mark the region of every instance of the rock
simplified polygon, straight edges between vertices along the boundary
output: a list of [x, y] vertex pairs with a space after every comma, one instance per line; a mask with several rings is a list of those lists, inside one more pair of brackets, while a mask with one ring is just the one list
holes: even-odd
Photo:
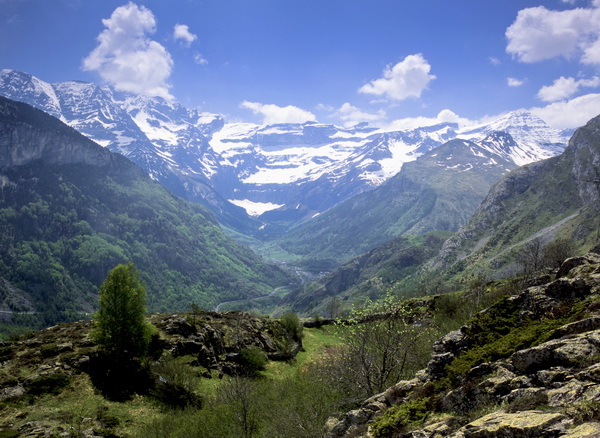
[[552, 340], [538, 346], [515, 352], [509, 360], [512, 365], [520, 372], [529, 372], [533, 370], [545, 369], [559, 365], [570, 365], [577, 362], [580, 362], [600, 352], [600, 330], [596, 330], [567, 339]]
[[549, 390], [547, 391], [549, 405], [555, 407], [563, 407], [568, 406], [575, 401], [579, 399], [584, 392], [585, 388], [585, 384], [577, 380], [571, 380], [566, 384], [558, 388]]
[[545, 387], [550, 387], [553, 383], [558, 382], [565, 382], [567, 375], [567, 370], [563, 367], [553, 367], [546, 370], [541, 370], [537, 372], [535, 376], [538, 382]]
[[557, 278], [565, 277], [569, 275], [574, 268], [582, 266], [592, 266], [596, 267], [600, 262], [600, 255], [593, 253], [588, 253], [587, 255], [569, 258], [562, 263], [557, 273]]
[[173, 335], [177, 334], [186, 337], [188, 337], [196, 333], [196, 327], [188, 322], [184, 317], [173, 315], [172, 319], [168, 321], [163, 330], [167, 333]]
[[569, 336], [582, 333], [593, 330], [600, 329], [600, 316], [594, 316], [587, 318], [567, 324], [557, 329], [553, 336], [553, 337], [558, 338]]
[[495, 412], [482, 417], [468, 424], [459, 430], [456, 437], [473, 438], [487, 438], [508, 437], [515, 438], [558, 437], [564, 431], [564, 427], [561, 423], [567, 419], [564, 415], [557, 413], [547, 413], [540, 411], [524, 411], [515, 413]]
[[74, 351], [73, 344], [72, 342], [64, 342], [66, 343], [59, 344], [57, 345], [57, 349], [59, 353], [70, 352]]
[[600, 437], [600, 422], [593, 422], [591, 423], [585, 423], [567, 431], [567, 433], [560, 438], [595, 438]]
[[15, 386], [7, 387], [0, 389], [0, 401], [15, 398], [17, 398], [25, 394], [25, 390], [22, 385], [17, 385]]

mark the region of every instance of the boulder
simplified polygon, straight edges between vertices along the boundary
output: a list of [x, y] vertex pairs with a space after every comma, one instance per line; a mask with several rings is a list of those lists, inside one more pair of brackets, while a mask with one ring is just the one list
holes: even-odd
[[567, 431], [567, 433], [560, 438], [595, 438], [600, 437], [600, 422], [592, 422], [590, 423], [585, 423]]
[[495, 412], [484, 416], [472, 422], [461, 428], [455, 436], [458, 438], [491, 438], [503, 437], [518, 438], [532, 438], [543, 437], [548, 438], [560, 436], [564, 432], [565, 427], [562, 423], [566, 421], [566, 417], [559, 413], [548, 413], [541, 411], [524, 411], [515, 413]]

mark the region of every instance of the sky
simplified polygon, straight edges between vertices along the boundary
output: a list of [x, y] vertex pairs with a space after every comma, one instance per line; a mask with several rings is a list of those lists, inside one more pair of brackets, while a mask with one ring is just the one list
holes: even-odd
[[0, 0], [0, 67], [27, 72], [47, 82], [83, 80], [142, 95], [159, 96], [206, 112], [222, 114], [227, 122], [277, 123], [315, 121], [347, 126], [366, 121], [375, 126], [401, 129], [447, 121], [468, 124], [487, 120], [517, 109], [528, 109], [556, 128], [575, 128], [600, 113], [600, 0], [342, 0], [139, 0], [135, 1], [91, 0]]

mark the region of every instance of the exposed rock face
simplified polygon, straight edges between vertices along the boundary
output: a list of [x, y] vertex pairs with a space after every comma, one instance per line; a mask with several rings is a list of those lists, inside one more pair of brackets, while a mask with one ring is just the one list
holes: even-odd
[[[570, 321], [553, 329], [545, 342], [516, 350], [509, 356], [474, 366], [451, 385], [444, 380], [448, 371], [447, 365], [474, 347], [472, 336], [476, 335], [468, 325], [439, 339], [434, 345], [432, 358], [426, 370], [420, 371], [414, 380], [400, 382], [383, 393], [367, 399], [359, 409], [349, 412], [339, 419], [330, 419], [325, 426], [327, 438], [373, 436], [370, 427], [374, 419], [382, 415], [392, 406], [426, 396], [436, 400], [432, 411], [445, 413], [446, 417], [434, 414], [418, 429], [397, 433], [398, 437], [452, 437], [456, 438], [586, 437], [600, 436], [600, 426], [598, 422], [600, 401], [600, 255], [592, 253], [566, 260], [559, 271], [560, 278], [540, 286], [533, 286], [505, 301], [515, 306], [520, 319], [528, 321], [560, 320], [562, 314], [578, 304], [582, 310]], [[488, 413], [474, 420], [473, 412]]]
[[91, 141], [71, 128], [63, 126], [59, 129], [49, 129], [46, 125], [46, 114], [25, 104], [0, 97], [0, 169], [27, 164], [33, 161], [42, 160], [50, 164], [67, 164], [80, 163], [98, 166], [105, 166], [126, 160]]
[[169, 315], [153, 315], [151, 319], [156, 326], [165, 334], [161, 337], [164, 349], [175, 357], [187, 355], [195, 355], [198, 365], [208, 368], [223, 370], [224, 363], [235, 358], [235, 354], [245, 347], [256, 346], [266, 353], [268, 358], [272, 360], [284, 360], [295, 356], [302, 348], [301, 342], [294, 340], [277, 320], [253, 317], [246, 313], [236, 311], [223, 313], [202, 311], [196, 314], [188, 315], [177, 314]]

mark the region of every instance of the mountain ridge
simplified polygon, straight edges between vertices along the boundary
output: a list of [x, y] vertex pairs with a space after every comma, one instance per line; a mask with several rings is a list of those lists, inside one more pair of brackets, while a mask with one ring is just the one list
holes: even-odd
[[[268, 125], [240, 124], [226, 124], [220, 116], [205, 113], [157, 98], [135, 97], [89, 83], [75, 81], [51, 84], [27, 74], [3, 69], [0, 73], [0, 93], [12, 99], [25, 101], [58, 117], [99, 143], [132, 159], [152, 176], [176, 194], [208, 206], [223, 225], [248, 235], [277, 234], [296, 224], [310, 219], [347, 199], [378, 186], [398, 172], [403, 164], [458, 136], [475, 141], [485, 138], [493, 127], [493, 123], [469, 129], [459, 129], [457, 125], [449, 123], [403, 131], [386, 132], [361, 124], [348, 128], [316, 123]], [[496, 125], [506, 130], [508, 121], [518, 119], [521, 125], [514, 127], [510, 133], [515, 141], [503, 155], [518, 164], [557, 154], [566, 138], [529, 114], [516, 112], [513, 118], [504, 116], [505, 125]], [[535, 120], [535, 130], [526, 132], [522, 128], [524, 120]]]

